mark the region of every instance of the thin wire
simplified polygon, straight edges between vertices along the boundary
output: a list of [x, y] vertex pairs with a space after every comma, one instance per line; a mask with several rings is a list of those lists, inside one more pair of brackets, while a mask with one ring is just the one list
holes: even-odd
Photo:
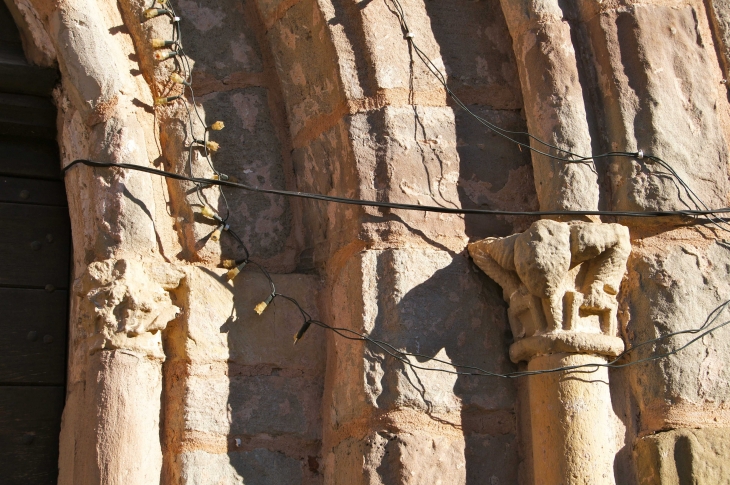
[[[455, 103], [463, 110], [494, 133], [520, 146], [546, 157], [567, 163], [586, 163], [598, 159], [610, 157], [623, 157], [637, 159], [642, 159], [644, 156], [638, 152], [615, 151], [591, 156], [582, 155], [546, 142], [527, 132], [519, 131], [511, 131], [498, 126], [481, 117], [469, 109], [448, 86], [446, 76], [424, 52], [418, 46], [414, 39], [415, 37], [408, 25], [404, 9], [399, 0], [390, 0], [395, 6], [395, 13], [404, 36], [409, 45], [428, 69], [440, 83]], [[669, 163], [655, 155], [648, 155], [645, 159], [655, 162], [667, 170], [682, 187], [696, 210], [703, 208], [707, 211], [709, 208], [672, 167]], [[537, 143], [568, 155], [568, 157], [557, 156], [510, 137], [508, 134], [526, 136]], [[720, 219], [709, 217], [710, 222], [717, 228], [722, 231], [730, 233], [730, 227], [727, 222]]]
[[[313, 319], [302, 307], [296, 299], [284, 295], [276, 294], [296, 305], [304, 320], [303, 328], [313, 324], [330, 331], [345, 339], [360, 341], [373, 345], [389, 355], [414, 369], [444, 373], [456, 375], [507, 378], [514, 378], [559, 372], [580, 370], [587, 373], [593, 373], [603, 367], [618, 369], [666, 358], [676, 354], [702, 338], [730, 324], [730, 320], [711, 326], [730, 304], [730, 300], [726, 301], [714, 309], [700, 327], [692, 329], [673, 332], [657, 338], [637, 344], [621, 353], [612, 360], [605, 363], [594, 363], [565, 366], [542, 370], [520, 371], [501, 373], [491, 371], [475, 366], [464, 365], [451, 362], [428, 355], [403, 351], [389, 343], [346, 328], [334, 327], [318, 320]], [[623, 359], [628, 357], [637, 350], [646, 346], [663, 342], [678, 335], [700, 333], [684, 345], [670, 351], [645, 358], [625, 363], [618, 363]], [[467, 369], [471, 371], [464, 371], [420, 366], [412, 362], [409, 357], [430, 361], [450, 366], [456, 369]], [[300, 331], [298, 335], [304, 332]]]
[[691, 217], [730, 213], [730, 207], [711, 209], [691, 210], [655, 211], [611, 211], [589, 210], [549, 211], [517, 211], [482, 209], [470, 209], [423, 205], [384, 202], [369, 200], [332, 196], [321, 194], [261, 188], [231, 181], [192, 177], [145, 166], [123, 163], [101, 162], [78, 158], [61, 169], [64, 173], [77, 165], [81, 164], [93, 167], [112, 168], [117, 168], [140, 171], [173, 179], [187, 181], [200, 184], [219, 185], [254, 192], [325, 201], [335, 203], [384, 208], [454, 214], [529, 216], [550, 216], [590, 215], [624, 217], [658, 217], [681, 216]]
[[[176, 46], [176, 61], [185, 81], [183, 85], [183, 95], [189, 90], [193, 111], [204, 128], [206, 124], [201, 115], [197, 105], [194, 90], [192, 85], [193, 79], [193, 67], [184, 50], [180, 21], [171, 2], [166, 1], [164, 5], [170, 13], [172, 20], [172, 39]], [[195, 135], [195, 129], [190, 106], [184, 102], [188, 120], [189, 131], [186, 135], [185, 140], [190, 136], [191, 140], [189, 144], [188, 163], [190, 176], [194, 175], [192, 169], [194, 159], [193, 152], [193, 146], [201, 146], [203, 151], [203, 157], [216, 175], [220, 176], [221, 172], [216, 169], [212, 162], [207, 144], [208, 140], [208, 127], [205, 128], [202, 143], [200, 143]], [[224, 223], [230, 218], [230, 208], [229, 203], [221, 187], [219, 187], [220, 195], [223, 201], [226, 213], [222, 219]], [[206, 205], [202, 191], [206, 187], [196, 182], [195, 187], [198, 198], [202, 204]], [[236, 240], [242, 244], [239, 237], [231, 232]], [[153, 7], [157, 0], [152, 3]], [[213, 209], [218, 212], [217, 208]]]
[[[535, 371], [521, 371], [501, 374], [473, 366], [456, 364], [427, 355], [402, 351], [387, 342], [344, 328], [333, 327], [313, 318], [294, 298], [277, 292], [275, 284], [269, 272], [260, 264], [250, 260], [249, 250], [235, 232], [229, 228], [226, 222], [230, 215], [230, 209], [222, 187], [231, 187], [255, 192], [365, 206], [432, 212], [463, 214], [540, 216], [547, 215], [594, 215], [644, 217], [675, 216], [704, 216], [720, 229], [729, 230], [721, 226], [725, 221], [713, 215], [730, 212], [730, 208], [711, 210], [668, 163], [658, 157], [652, 156], [646, 157], [668, 171], [686, 193], [696, 210], [631, 212], [623, 211], [507, 211], [452, 208], [381, 202], [271, 189], [263, 189], [220, 179], [221, 174], [213, 165], [207, 145], [209, 131], [206, 126], [202, 142], [195, 137], [193, 117], [189, 106], [185, 103], [190, 129], [189, 134], [192, 139], [188, 147], [188, 164], [189, 176], [131, 164], [98, 162], [87, 160], [75, 160], [62, 169], [64, 174], [73, 166], [82, 164], [93, 167], [117, 168], [141, 171], [173, 179], [194, 182], [199, 200], [204, 204], [202, 188], [214, 185], [218, 186], [227, 211], [223, 224], [225, 228], [240, 244], [246, 255], [245, 259], [236, 261], [237, 266], [243, 263], [252, 264], [268, 279], [271, 292], [268, 303], [278, 296], [294, 304], [300, 311], [304, 324], [295, 337], [295, 343], [312, 323], [347, 339], [362, 341], [373, 345], [413, 369], [442, 372], [459, 375], [487, 376], [507, 378], [583, 369], [587, 372], [596, 372], [600, 367], [621, 368], [668, 357], [677, 353], [703, 337], [729, 324], [730, 320], [715, 326], [711, 326], [729, 305], [730, 300], [717, 307], [700, 328], [675, 332], [635, 345], [606, 364], [587, 364]], [[399, 0], [392, 0], [395, 5], [401, 28], [420, 59], [441, 83], [455, 102], [481, 123], [496, 133], [521, 146], [548, 157], [570, 163], [583, 163], [603, 157], [616, 156], [639, 158], [639, 153], [615, 152], [589, 157], [582, 156], [542, 141], [528, 133], [506, 130], [473, 113], [448, 87], [445, 76], [415, 43], [405, 19], [405, 14]], [[183, 86], [183, 94], [189, 88], [193, 110], [204, 127], [205, 123], [197, 107], [192, 82], [192, 66], [183, 48], [180, 21], [169, 1], [165, 4], [173, 19], [173, 40], [176, 44], [177, 61], [186, 81]], [[625, 363], [618, 362], [638, 349], [650, 345], [657, 344], [678, 335], [699, 333], [699, 335], [672, 351]], [[202, 146], [204, 156], [214, 173], [219, 176], [219, 180], [194, 177], [192, 167], [194, 161], [193, 150], [194, 146]], [[511, 137], [507, 134], [526, 136], [538, 143], [576, 158], [558, 157], [534, 148]], [[408, 357], [432, 361], [467, 371], [424, 367], [413, 363]]]

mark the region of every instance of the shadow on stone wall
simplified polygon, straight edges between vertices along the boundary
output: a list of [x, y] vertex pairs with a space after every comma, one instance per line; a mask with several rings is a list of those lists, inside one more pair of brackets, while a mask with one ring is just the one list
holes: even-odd
[[[515, 382], [491, 377], [458, 376], [426, 370], [416, 370], [369, 345], [367, 354], [375, 370], [368, 374], [368, 381], [375, 390], [377, 408], [382, 412], [402, 408], [413, 408], [430, 416], [438, 430], [419, 438], [406, 433], [389, 436], [385, 456], [378, 470], [384, 483], [398, 483], [392, 475], [402, 468], [402, 463], [426, 477], [452, 478], [462, 460], [466, 469], [464, 483], [471, 485], [486, 483], [517, 484], [519, 455], [514, 407], [516, 397]], [[512, 338], [506, 325], [506, 308], [496, 284], [487, 278], [464, 256], [434, 250], [417, 255], [396, 251], [383, 251], [378, 258], [378, 294], [383, 295], [371, 336], [386, 340], [397, 348], [425, 356], [410, 360], [412, 364], [423, 367], [449, 367], [429, 361], [430, 356], [499, 372], [515, 370], [507, 355], [507, 342]], [[419, 271], [404, 273], [391, 270], [406, 262], [419, 261]], [[428, 459], [415, 468], [411, 460], [424, 460]], [[425, 281], [412, 287], [411, 282], [422, 280], [426, 272]], [[447, 438], [454, 432], [458, 438]]]
[[[230, 420], [229, 442], [231, 446], [230, 465], [242, 478], [245, 485], [292, 485], [321, 483], [320, 464], [322, 427], [321, 404], [325, 366], [325, 334], [315, 328], [294, 347], [292, 338], [301, 325], [302, 318], [295, 305], [279, 297], [259, 316], [253, 310], [256, 304], [266, 298], [269, 288], [267, 280], [252, 268], [235, 279], [233, 317], [221, 328], [227, 335], [229, 353], [228, 370], [229, 389], [227, 406]], [[274, 275], [277, 290], [296, 299], [316, 318], [315, 292], [318, 285], [316, 277], [301, 275]]]
[[[510, 36], [502, 12], [499, 0], [472, 2], [464, 0], [455, 3], [426, 2], [425, 6], [431, 20], [431, 29], [440, 49], [441, 59], [445, 66], [450, 88], [475, 114], [504, 129], [525, 132], [527, 128], [522, 112], [522, 99], [519, 79]], [[461, 208], [515, 210], [537, 210], [537, 201], [532, 172], [530, 153], [492, 131], [449, 100], [455, 111], [456, 147], [459, 157], [459, 170], [458, 191]], [[468, 214], [465, 218], [466, 233], [471, 240], [512, 234], [524, 230], [533, 220], [523, 217], [488, 217]], [[526, 143], [527, 137], [516, 135], [517, 139]]]

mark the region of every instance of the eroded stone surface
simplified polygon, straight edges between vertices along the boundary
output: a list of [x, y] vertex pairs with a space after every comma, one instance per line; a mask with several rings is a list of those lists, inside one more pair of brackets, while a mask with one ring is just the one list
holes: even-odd
[[247, 452], [243, 452], [215, 455], [199, 451], [182, 454], [180, 458], [183, 470], [180, 483], [184, 485], [216, 485], [220, 484], [261, 485], [295, 485], [303, 483], [301, 466], [297, 461], [280, 454], [261, 448]]
[[[500, 467], [485, 448], [471, 449], [468, 460], [464, 456], [464, 434], [478, 442], [491, 434], [508, 443], [514, 436], [513, 415], [514, 388], [511, 382], [457, 376], [408, 367], [372, 346], [363, 347], [362, 343], [336, 339], [333, 346], [338, 365], [327, 369], [332, 395], [326, 395], [325, 449], [335, 449], [324, 458], [334, 484], [353, 476], [347, 467], [364, 459], [366, 471], [365, 484], [395, 476], [422, 477], [422, 454], [400, 449], [429, 449], [432, 436], [436, 455], [458, 457], [465, 469], [450, 459], [441, 464], [433, 463], [433, 480], [461, 483], [467, 471], [476, 467], [500, 476]], [[363, 251], [342, 270], [333, 289], [333, 299], [343, 303], [332, 316], [335, 322], [354, 322], [352, 329], [389, 342], [397, 348], [423, 355], [410, 361], [423, 368], [450, 368], [449, 364], [438, 364], [428, 358], [435, 357], [448, 362], [468, 361], [490, 370], [508, 371], [511, 367], [502, 343], [504, 331], [503, 308], [495, 294], [481, 289], [485, 282], [463, 256], [440, 251], [411, 250]], [[392, 456], [375, 445], [390, 442], [401, 458], [391, 466]], [[398, 445], [402, 435], [412, 435], [412, 443]], [[509, 446], [509, 460], [516, 459], [517, 446]], [[372, 443], [366, 446], [360, 440], [370, 435]]]
[[[201, 266], [185, 268], [185, 286], [180, 292], [180, 301], [186, 310], [186, 318], [167, 332], [166, 348], [168, 355], [164, 376], [168, 384], [167, 395], [176, 397], [168, 401], [165, 412], [168, 422], [171, 479], [190, 484], [211, 483], [321, 483], [321, 475], [310, 469], [319, 459], [322, 431], [321, 406], [325, 357], [322, 331], [314, 325], [295, 347], [292, 338], [304, 321], [294, 304], [279, 297], [259, 316], [253, 309], [270, 291], [266, 278], [251, 265], [231, 282], [224, 280], [225, 270], [210, 270]], [[315, 295], [318, 285], [317, 277], [301, 275], [273, 275], [277, 291], [295, 298], [317, 319]], [[260, 472], [267, 465], [275, 466], [274, 470]]]
[[74, 295], [81, 300], [78, 306], [78, 322], [81, 332], [85, 337], [94, 341], [88, 344], [91, 352], [107, 348], [129, 348], [139, 351], [148, 345], [152, 356], [163, 358], [159, 332], [165, 329], [168, 323], [176, 317], [181, 309], [172, 303], [170, 291], [175, 290], [184, 276], [183, 272], [167, 264], [155, 262], [144, 263], [132, 260], [107, 260], [90, 264], [82, 277], [74, 281]]
[[505, 300], [509, 302], [509, 315], [512, 331], [517, 341], [510, 349], [512, 361], [529, 360], [532, 356], [554, 352], [598, 353], [602, 355], [617, 356], [623, 349], [623, 342], [616, 337], [618, 304], [616, 299], [630, 249], [628, 228], [617, 224], [563, 223], [546, 219], [535, 222], [526, 232], [504, 238], [483, 240], [470, 245], [469, 250], [477, 265], [502, 286]]
[[725, 483], [730, 473], [726, 458], [730, 450], [730, 442], [727, 429], [679, 429], [641, 438], [637, 441], [634, 449], [640, 483], [649, 485], [680, 484], [689, 483], [704, 484]]
[[[279, 297], [259, 318], [251, 309], [269, 293], [265, 278], [247, 270], [229, 285], [216, 267], [221, 257], [242, 255], [232, 238], [217, 245], [206, 239], [214, 227], [199, 216], [200, 202], [190, 186], [137, 173], [76, 167], [65, 176], [73, 230], [75, 279], [94, 282], [73, 301], [68, 401], [61, 447], [61, 483], [456, 483], [530, 483], [534, 454], [540, 452], [523, 412], [516, 419], [514, 382], [450, 376], [412, 368], [360, 343], [341, 340], [313, 326], [295, 348], [290, 339], [303, 320], [297, 310]], [[194, 81], [204, 118], [194, 130], [221, 117], [228, 129], [214, 135], [223, 148], [213, 160], [222, 171], [253, 185], [407, 203], [514, 210], [535, 210], [538, 191], [542, 208], [682, 209], [687, 198], [646, 159], [625, 158], [566, 165], [534, 156], [535, 174], [526, 162], [530, 156], [449, 105], [447, 93], [411, 52], [390, 2], [262, 0], [255, 3], [176, 1], [196, 75]], [[713, 39], [723, 40], [720, 2], [461, 1], [441, 3], [402, 0], [411, 29], [424, 52], [446, 73], [449, 85], [479, 116], [515, 132], [526, 132], [585, 153], [638, 149], [663, 156], [710, 206], [726, 205], [728, 103]], [[534, 219], [465, 217], [372, 209], [230, 192], [232, 220], [257, 260], [276, 272], [319, 272], [325, 283], [312, 275], [273, 275], [278, 288], [327, 323], [364, 332], [426, 356], [411, 363], [433, 368], [432, 356], [503, 372], [514, 370], [506, 350], [512, 338], [498, 288], [459, 255], [470, 238], [502, 237], [527, 231]], [[30, 57], [41, 64], [59, 64], [63, 83], [54, 96], [59, 109], [59, 141], [63, 163], [79, 158], [134, 163], [187, 173], [186, 111], [181, 104], [153, 108], [153, 96], [181, 92], [169, 80], [175, 61], [154, 62], [149, 40], [170, 35], [166, 16], [140, 23], [146, 1], [14, 0]], [[525, 356], [575, 350], [615, 355], [620, 345], [612, 318], [602, 327], [595, 313], [616, 314], [631, 345], [697, 324], [726, 298], [726, 250], [669, 221], [629, 221], [633, 232], [656, 231], [633, 242], [628, 281], [617, 312], [615, 296], [622, 275], [592, 268], [609, 289], [585, 285], [580, 290], [591, 338], [557, 339], [525, 349]], [[727, 426], [726, 341], [719, 334], [661, 362], [612, 372], [613, 407], [623, 409], [606, 447], [626, 464], [637, 434], [679, 427]], [[517, 275], [538, 274], [529, 290], [549, 299], [561, 291], [544, 276], [583, 266], [611, 250], [595, 241], [558, 237], [541, 252], [529, 248], [546, 234], [536, 230], [512, 268], [505, 251], [490, 257]], [[578, 417], [593, 394], [577, 385], [551, 401]], [[104, 349], [90, 354], [87, 338], [101, 321]], [[193, 174], [211, 175], [206, 161], [198, 155], [193, 161]], [[155, 277], [152, 267], [168, 267], [179, 283]], [[218, 189], [204, 189], [211, 206], [222, 207]], [[126, 261], [131, 269], [116, 271], [109, 261]], [[584, 473], [612, 474], [602, 463]], [[554, 299], [546, 314], [557, 315], [561, 303]], [[662, 343], [639, 354], [676, 348]], [[620, 476], [639, 484], [627, 465]], [[589, 345], [602, 337], [612, 340], [602, 347]]]
[[[727, 309], [713, 317], [730, 295], [730, 287], [728, 281], [730, 254], [724, 244], [710, 243], [700, 239], [663, 243], [661, 252], [652, 251], [655, 241], [650, 238], [646, 240], [647, 248], [634, 254], [629, 263], [628, 281], [626, 297], [628, 325], [627, 334], [632, 345], [674, 332], [695, 329], [707, 323], [711, 326], [727, 321]], [[727, 409], [729, 395], [727, 366], [722, 363], [729, 350], [727, 340], [723, 337], [724, 330], [702, 337], [702, 345], [691, 345], [677, 354], [630, 370], [641, 413], [641, 427], [648, 433], [677, 426], [722, 424], [728, 422]], [[666, 353], [681, 346], [692, 338], [693, 334], [684, 334], [660, 343], [654, 347], [638, 349], [635, 358], [645, 358]], [[645, 315], [644, 319], [635, 319], [633, 315]]]
[[[554, 156], [565, 158], [569, 152], [588, 157], [592, 150], [587, 116], [576, 53], [573, 43], [571, 27], [564, 17], [562, 1], [554, 0], [502, 0], [502, 5], [513, 42], [524, 98], [532, 101], [524, 103], [530, 133], [547, 144], [557, 146], [557, 150], [533, 140], [528, 143], [535, 149]], [[597, 176], [590, 163], [567, 163], [533, 152], [533, 162], [537, 192], [542, 210], [596, 210], [598, 203]]]
[[[715, 207], [725, 205], [728, 181], [727, 160], [727, 125], [725, 107], [727, 93], [708, 22], [708, 15], [701, 3], [657, 3], [637, 4], [622, 9], [608, 4], [597, 12], [587, 13], [578, 21], [584, 55], [590, 56], [592, 66], [586, 68], [587, 75], [594, 76], [597, 123], [606, 133], [601, 151], [626, 150], [631, 152], [641, 149], [644, 153], [663, 157], [707, 204]], [[611, 161], [609, 169], [611, 183], [610, 206], [618, 210], [643, 210], [685, 208], [692, 205], [687, 196], [671, 179], [659, 175], [664, 169], [643, 159], [619, 157]]]

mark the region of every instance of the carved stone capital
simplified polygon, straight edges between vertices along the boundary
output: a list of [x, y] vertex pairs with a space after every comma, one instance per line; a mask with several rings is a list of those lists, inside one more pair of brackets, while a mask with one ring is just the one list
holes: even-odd
[[617, 296], [631, 248], [628, 229], [620, 224], [610, 224], [579, 222], [558, 222], [551, 220], [538, 220], [524, 233], [501, 238], [490, 238], [470, 244], [469, 251], [476, 264], [502, 287], [504, 299], [509, 303], [508, 317], [515, 341], [510, 350], [511, 361], [516, 362], [551, 353], [580, 353], [616, 356], [624, 350], [624, 342], [617, 335]]
[[90, 264], [82, 276], [74, 282], [74, 293], [77, 298], [78, 312], [77, 331], [83, 334], [78, 336], [89, 341], [90, 353], [103, 349], [125, 349], [140, 352], [156, 358], [164, 358], [159, 331], [165, 329], [166, 325], [178, 315], [180, 309], [173, 304], [170, 292], [178, 287], [185, 274], [170, 264], [132, 260], [104, 260]]

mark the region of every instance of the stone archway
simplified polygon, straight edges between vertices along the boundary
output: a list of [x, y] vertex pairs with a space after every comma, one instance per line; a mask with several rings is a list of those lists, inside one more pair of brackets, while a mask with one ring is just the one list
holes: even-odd
[[[311, 332], [296, 349], [282, 342], [299, 327], [297, 312], [278, 299], [260, 318], [251, 309], [261, 296], [256, 274], [244, 273], [232, 285], [224, 281], [219, 259], [233, 256], [235, 244], [207, 244], [212, 227], [198, 216], [200, 203], [187, 185], [136, 172], [76, 166], [66, 177], [74, 244], [69, 390], [61, 441], [61, 483], [195, 483], [264, 480], [313, 483], [409, 483], [440, 479], [449, 483], [531, 483], [533, 452], [526, 392], [512, 383], [413, 375], [412, 369], [362, 345]], [[192, 43], [189, 53], [199, 65], [200, 102], [207, 116], [227, 116], [220, 161], [232, 174], [253, 184], [386, 201], [511, 209], [534, 209], [536, 198], [528, 154], [485, 134], [448, 104], [446, 91], [415, 61], [389, 2], [299, 1], [209, 4], [186, 0], [179, 2]], [[404, 0], [418, 42], [453, 79], [459, 94], [485, 118], [523, 132], [522, 92], [530, 93], [527, 126], [537, 135], [563, 130], [580, 150], [607, 141], [594, 136], [597, 125], [633, 150], [634, 141], [658, 139], [668, 119], [689, 147], [705, 125], [712, 142], [680, 156], [684, 172], [697, 174], [704, 191], [721, 204], [724, 187], [706, 174], [721, 171], [726, 160], [724, 87], [704, 84], [721, 73], [711, 42], [709, 12], [701, 1], [587, 8], [561, 14], [554, 9], [592, 2], [456, 2], [457, 8]], [[274, 269], [274, 280], [332, 324], [377, 335], [409, 351], [509, 371], [507, 315], [497, 287], [478, 273], [462, 253], [470, 239], [521, 233], [532, 220], [505, 217], [486, 223], [454, 216], [294, 202], [234, 195], [235, 219], [259, 260]], [[150, 40], [170, 35], [167, 17], [142, 22], [147, 1], [19, 0], [15, 4], [39, 58], [58, 60], [63, 82], [56, 95], [62, 161], [87, 158], [185, 171], [186, 113], [181, 104], [154, 108], [154, 97], [170, 91], [170, 64], [155, 64]], [[624, 342], [664, 332], [704, 312], [726, 293], [725, 250], [708, 235], [672, 221], [665, 226], [631, 226], [633, 241], [626, 289], [617, 303]], [[618, 481], [637, 481], [636, 465], [652, 454], [648, 433], [703, 425], [708, 415], [727, 427], [726, 399], [717, 362], [724, 345], [713, 340], [706, 355], [649, 368], [654, 385], [645, 387], [643, 373], [610, 374], [619, 450], [606, 452]], [[537, 179], [544, 204], [647, 208], [676, 203], [666, 185], [654, 186], [641, 163], [603, 167], [601, 187], [584, 168], [551, 172], [538, 162]], [[561, 199], [578, 179], [589, 181], [579, 205]], [[702, 74], [691, 78], [681, 61], [652, 72], [652, 61], [684, 58]], [[703, 379], [680, 380], [701, 361], [708, 373]], [[635, 101], [636, 92], [646, 101], [661, 97], [666, 113]], [[542, 54], [554, 63], [540, 63], [541, 77], [529, 77]], [[653, 35], [675, 39], [652, 51]], [[532, 42], [535, 29], [561, 34]], [[656, 16], [673, 25], [666, 33], [651, 22]], [[593, 51], [575, 50], [573, 38], [598, 40], [578, 44]], [[682, 82], [656, 83], [673, 71]], [[567, 85], [568, 103], [552, 90]], [[201, 162], [192, 168], [205, 177], [209, 168]], [[582, 119], [606, 112], [604, 121]]]

